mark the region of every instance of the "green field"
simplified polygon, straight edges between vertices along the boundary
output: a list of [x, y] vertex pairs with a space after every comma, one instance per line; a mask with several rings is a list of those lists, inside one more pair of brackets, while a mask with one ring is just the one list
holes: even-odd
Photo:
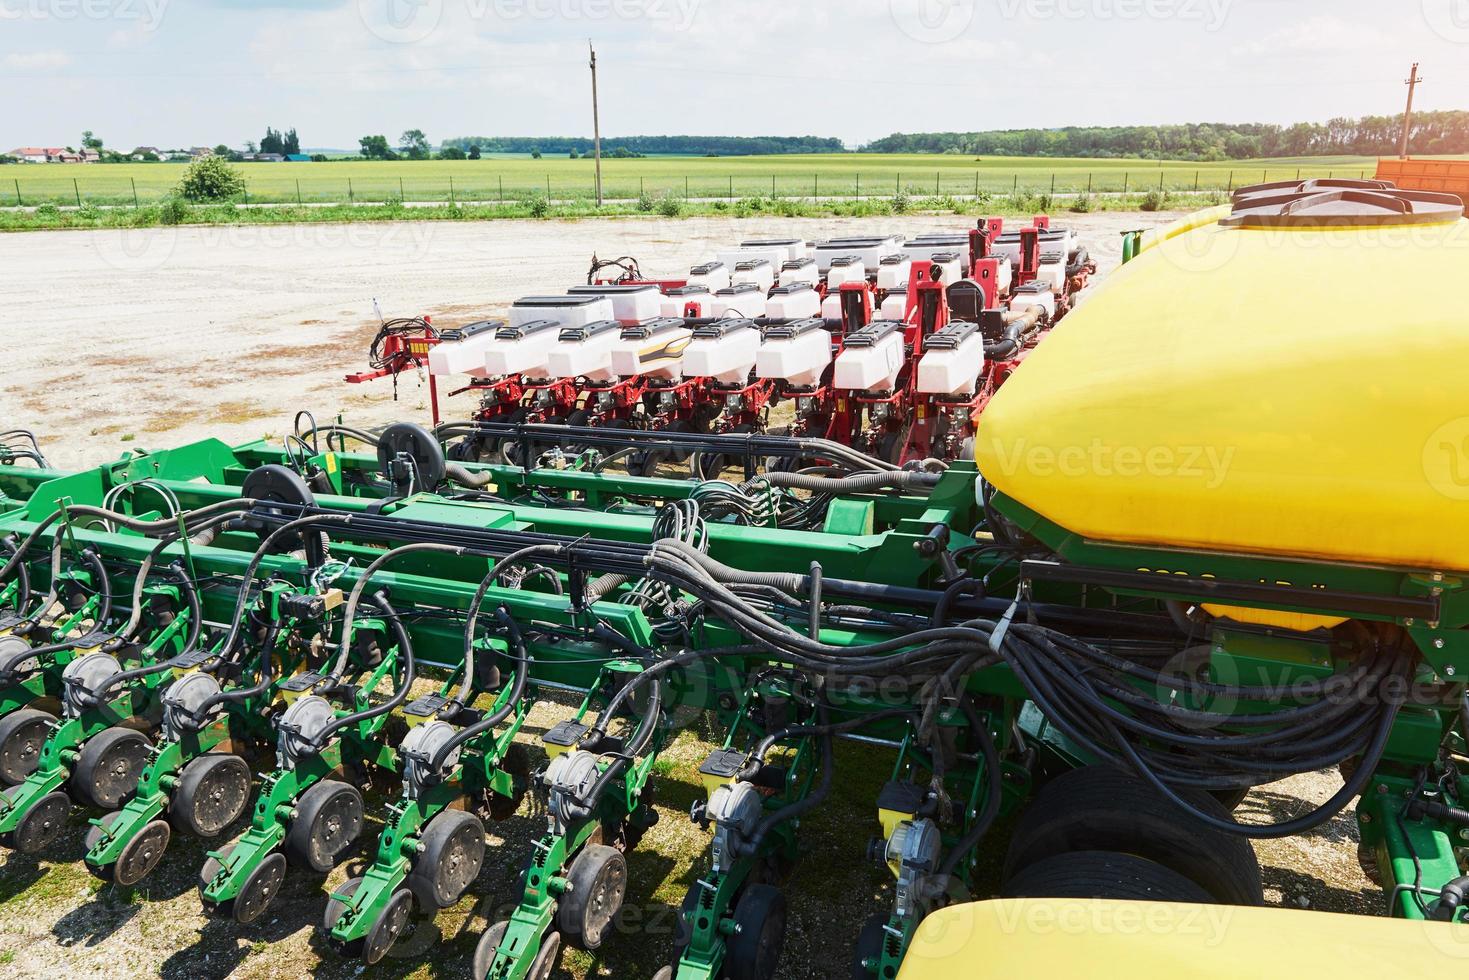
[[[1174, 191], [1225, 189], [1255, 182], [1315, 176], [1372, 176], [1376, 158], [1354, 157], [1284, 158], [1204, 164], [1139, 160], [989, 157], [853, 153], [849, 154], [730, 157], [661, 157], [603, 161], [604, 196], [610, 199], [666, 196], [700, 198], [891, 196], [900, 191], [910, 195], [971, 195], [977, 192], [1134, 193], [1156, 188]], [[520, 157], [462, 161], [351, 161], [238, 165], [247, 178], [247, 203], [444, 202], [500, 202], [542, 195], [557, 200], [587, 199], [593, 196], [593, 163], [584, 159]], [[0, 206], [146, 204], [164, 199], [177, 182], [185, 164], [136, 164], [102, 165], [17, 164], [0, 166]]]

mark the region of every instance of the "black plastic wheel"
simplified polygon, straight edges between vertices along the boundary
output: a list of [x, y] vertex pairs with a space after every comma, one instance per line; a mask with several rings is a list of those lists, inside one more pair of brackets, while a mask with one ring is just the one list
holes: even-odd
[[153, 871], [161, 860], [171, 839], [172, 831], [168, 820], [156, 819], [145, 825], [122, 849], [114, 865], [112, 875], [116, 883], [125, 886], [135, 885]]
[[477, 944], [472, 962], [473, 980], [484, 980], [508, 928], [508, 921], [502, 921], [490, 925], [486, 930]]
[[25, 854], [37, 854], [56, 840], [64, 830], [73, 802], [65, 792], [55, 791], [42, 797], [23, 815], [12, 834], [12, 846], [18, 851]]
[[562, 944], [562, 937], [559, 932], [552, 930], [543, 937], [541, 947], [530, 968], [526, 975], [526, 980], [549, 980]]
[[[298, 507], [314, 505], [314, 495], [304, 479], [296, 472], [283, 464], [273, 463], [259, 466], [246, 475], [241, 486], [241, 498], [257, 500], [258, 505], [279, 504], [290, 505], [281, 509], [269, 508], [273, 515], [290, 521], [300, 515]], [[289, 552], [302, 547], [302, 540], [299, 534], [291, 532], [276, 539], [275, 546], [281, 551]], [[268, 536], [274, 528], [262, 527], [257, 533], [262, 539]]]
[[455, 904], [479, 874], [485, 852], [485, 827], [474, 814], [458, 810], [445, 810], [431, 819], [420, 836], [419, 849], [407, 879], [407, 884], [420, 906], [427, 909], [443, 909]]
[[80, 802], [104, 810], [114, 810], [135, 790], [149, 753], [150, 745], [145, 735], [133, 729], [115, 726], [104, 730], [86, 742], [79, 755], [71, 776], [71, 784]]
[[413, 902], [412, 894], [406, 889], [401, 889], [394, 893], [365, 936], [360, 959], [370, 965], [379, 962], [389, 951], [407, 926], [412, 912]]
[[627, 869], [625, 857], [615, 848], [600, 844], [586, 845], [567, 870], [568, 889], [560, 898], [557, 913], [557, 926], [571, 945], [587, 950], [595, 950], [601, 945], [613, 920], [622, 906], [627, 884]]
[[249, 802], [251, 775], [249, 767], [240, 756], [224, 753], [211, 753], [192, 760], [182, 771], [169, 805], [169, 818], [176, 829], [206, 839], [217, 837], [243, 814]]
[[1206, 889], [1188, 878], [1158, 863], [1130, 854], [1101, 851], [1078, 851], [1054, 855], [1026, 867], [1004, 886], [1001, 895], [1006, 898], [1085, 898], [1195, 903], [1210, 903], [1215, 900]]
[[880, 976], [864, 964], [868, 961], [875, 962], [881, 957], [886, 934], [887, 917], [878, 912], [867, 918], [860, 929], [855, 947], [850, 975], [851, 980], [891, 980]]
[[734, 909], [735, 931], [727, 940], [726, 971], [731, 980], [770, 980], [774, 977], [781, 955], [786, 927], [787, 907], [783, 893], [775, 887], [764, 884], [752, 884], [744, 889]]
[[363, 880], [360, 876], [347, 880], [340, 888], [334, 890], [328, 899], [323, 916], [323, 931], [331, 947], [341, 956], [354, 959], [360, 957], [365, 945], [364, 939], [359, 938], [346, 943], [332, 937], [332, 930], [348, 907], [346, 902], [335, 896], [342, 895], [349, 900], [361, 886]]
[[[100, 819], [100, 825], [94, 824], [89, 826], [84, 836], [84, 852], [89, 853], [101, 842], [103, 835], [121, 816], [121, 812], [114, 812], [103, 815]], [[114, 881], [114, 865], [110, 863], [106, 865], [96, 865], [89, 861], [82, 861], [89, 873], [101, 880], [110, 883]]]
[[903, 448], [905, 433], [889, 431], [879, 437], [876, 448], [876, 454], [878, 458], [893, 464], [898, 463]]
[[[1203, 886], [1221, 904], [1258, 905], [1264, 903], [1261, 873], [1253, 849], [1246, 839], [1206, 827], [1192, 819], [1141, 779], [1108, 766], [1088, 766], [1062, 773], [1044, 786], [1021, 815], [1012, 834], [1004, 868], [1003, 881], [1009, 881], [1029, 865], [1058, 854], [1076, 851], [1111, 851], [1133, 854], [1164, 866]], [[1180, 795], [1201, 811], [1226, 819], [1229, 813], [1208, 793], [1181, 789]]]
[[361, 793], [355, 786], [336, 780], [325, 780], [307, 789], [297, 803], [295, 816], [285, 838], [283, 851], [291, 864], [323, 873], [330, 871], [343, 851], [351, 845], [362, 830], [364, 805]]
[[229, 899], [222, 902], [214, 902], [205, 897], [205, 891], [222, 869], [234, 848], [235, 844], [229, 844], [220, 850], [221, 859], [209, 855], [200, 869], [197, 887], [202, 905], [207, 914], [233, 919], [235, 899]]
[[36, 770], [41, 751], [57, 718], [52, 713], [30, 708], [22, 708], [0, 719], [0, 784], [17, 785]]
[[258, 921], [268, 909], [275, 899], [287, 870], [286, 860], [280, 852], [273, 852], [264, 858], [246, 878], [234, 900], [231, 917], [239, 924], [248, 925]]

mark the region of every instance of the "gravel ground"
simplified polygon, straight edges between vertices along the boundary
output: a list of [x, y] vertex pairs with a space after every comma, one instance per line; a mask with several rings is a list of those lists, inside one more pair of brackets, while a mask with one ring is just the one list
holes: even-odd
[[[743, 238], [795, 233], [809, 238], [871, 230], [917, 231], [968, 226], [967, 218], [917, 216], [863, 221], [719, 219], [224, 227], [0, 235], [7, 307], [0, 340], [9, 357], [0, 399], [0, 424], [34, 427], [55, 466], [88, 466], [138, 446], [165, 447], [212, 435], [231, 443], [283, 433], [299, 407], [361, 425], [427, 416], [426, 390], [418, 378], [404, 376], [396, 403], [389, 382], [347, 387], [341, 376], [365, 366], [366, 345], [376, 329], [375, 299], [387, 316], [428, 314], [445, 326], [500, 314], [512, 299], [582, 280], [591, 254], [638, 256], [649, 275], [673, 275], [716, 247]], [[160, 871], [141, 888], [126, 890], [92, 879], [79, 861], [85, 819], [75, 818], [67, 834], [38, 860], [0, 855], [0, 972], [23, 976], [212, 978], [466, 976], [476, 937], [513, 896], [515, 878], [542, 820], [527, 809], [494, 828], [488, 861], [470, 895], [456, 907], [421, 922], [390, 959], [366, 972], [335, 958], [315, 936], [325, 896], [320, 878], [291, 874], [272, 920], [251, 929], [208, 920], [201, 913], [193, 885], [206, 848], [197, 841], [176, 840]], [[879, 750], [844, 744], [837, 759], [843, 775], [833, 801], [803, 823], [803, 858], [787, 889], [792, 905], [782, 978], [843, 977], [861, 919], [891, 902], [887, 872], [862, 860], [867, 838], [876, 830], [871, 803], [889, 764]], [[693, 774], [709, 745], [697, 732], [685, 732], [667, 753], [656, 778], [662, 820], [630, 859], [629, 913], [601, 957], [564, 953], [555, 977], [646, 977], [667, 958], [673, 909], [697, 872], [708, 837], [686, 818], [698, 786]], [[1384, 899], [1357, 866], [1355, 825], [1350, 810], [1308, 836], [1257, 843], [1269, 903], [1376, 914]], [[1340, 783], [1333, 772], [1300, 776], [1255, 792], [1240, 811], [1278, 821], [1326, 799]], [[1166, 221], [1166, 215], [1068, 215], [1106, 271], [1119, 261], [1119, 231]], [[324, 882], [334, 887], [365, 863], [377, 826], [371, 823], [355, 856]], [[527, 741], [565, 712], [554, 704], [536, 709]], [[979, 886], [993, 890], [998, 853], [988, 853], [980, 869]]]

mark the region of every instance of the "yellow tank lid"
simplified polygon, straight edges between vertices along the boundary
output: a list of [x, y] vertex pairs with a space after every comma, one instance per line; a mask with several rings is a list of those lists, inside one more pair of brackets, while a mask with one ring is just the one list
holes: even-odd
[[976, 438], [976, 459], [984, 476], [1002, 492], [1069, 531], [1098, 540], [1450, 570], [1469, 568], [1469, 324], [1460, 284], [1469, 267], [1469, 225], [1457, 200], [1420, 192], [1304, 187], [1293, 190], [1248, 189], [1229, 207], [1201, 213], [1144, 238], [1140, 254], [1097, 287], [1044, 341], [985, 409]]

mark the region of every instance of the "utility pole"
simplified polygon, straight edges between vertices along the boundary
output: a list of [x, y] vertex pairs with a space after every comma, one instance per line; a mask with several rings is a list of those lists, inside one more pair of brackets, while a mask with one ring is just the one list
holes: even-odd
[[603, 197], [600, 164], [600, 137], [597, 86], [597, 64], [595, 51], [589, 38], [590, 68], [591, 73], [594, 128], [595, 195], [598, 208], [603, 205]]
[[1400, 143], [1400, 157], [1404, 159], [1408, 158], [1409, 139], [1412, 117], [1414, 97], [1416, 86], [1424, 81], [1418, 74], [1419, 64], [1414, 62], [1409, 79], [1404, 82], [1409, 87]]

